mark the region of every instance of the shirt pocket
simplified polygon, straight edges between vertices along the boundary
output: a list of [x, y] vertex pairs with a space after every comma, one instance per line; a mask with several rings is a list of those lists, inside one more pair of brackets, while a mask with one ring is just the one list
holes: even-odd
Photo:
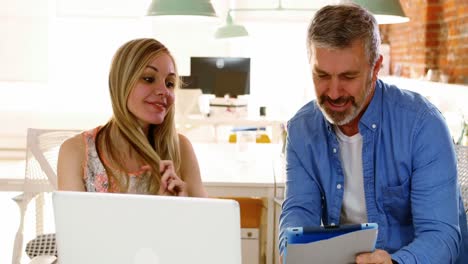
[[410, 190], [410, 182], [408, 177], [406, 181], [399, 185], [395, 186], [387, 186], [383, 187], [383, 204], [387, 217], [387, 219], [395, 221], [401, 224], [409, 224], [412, 222], [411, 215]]

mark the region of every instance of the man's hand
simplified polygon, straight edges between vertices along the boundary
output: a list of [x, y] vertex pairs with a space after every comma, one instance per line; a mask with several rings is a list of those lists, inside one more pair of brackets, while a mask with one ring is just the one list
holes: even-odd
[[160, 168], [161, 176], [160, 187], [158, 193], [159, 195], [174, 196], [188, 196], [187, 188], [186, 183], [179, 178], [175, 172], [173, 163], [169, 160], [160, 160]]
[[369, 263], [376, 264], [392, 264], [392, 260], [390, 254], [384, 250], [383, 250], [378, 249], [371, 253], [363, 253], [356, 256], [356, 263], [359, 264], [371, 264]]

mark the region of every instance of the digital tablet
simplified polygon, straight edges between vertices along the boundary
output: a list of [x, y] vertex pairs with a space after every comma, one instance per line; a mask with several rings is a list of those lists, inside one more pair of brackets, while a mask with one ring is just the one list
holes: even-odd
[[286, 237], [285, 251], [283, 253], [284, 264], [288, 264], [292, 263], [295, 264], [310, 263], [311, 261], [315, 264], [324, 263], [354, 263], [355, 256], [360, 253], [374, 251], [377, 238], [378, 228], [378, 224], [374, 223], [364, 223], [360, 224], [333, 226], [307, 227], [295, 227], [287, 228], [285, 233]]
[[341, 225], [327, 226], [303, 227], [292, 227], [286, 229], [286, 240], [288, 244], [295, 244], [308, 243], [321, 240], [327, 239], [348, 233], [360, 230], [371, 229], [378, 229], [378, 223], [364, 223], [362, 224]]

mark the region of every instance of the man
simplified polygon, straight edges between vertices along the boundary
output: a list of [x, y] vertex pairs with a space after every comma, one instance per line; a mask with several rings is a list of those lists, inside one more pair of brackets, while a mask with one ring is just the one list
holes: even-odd
[[285, 244], [285, 228], [295, 226], [312, 226], [375, 222], [380, 225], [375, 252], [356, 255], [356, 263], [468, 263], [468, 237], [465, 213], [457, 185], [456, 161], [453, 144], [443, 117], [435, 107], [420, 95], [386, 84], [376, 78], [382, 63], [382, 56], [378, 54], [380, 38], [376, 20], [367, 10], [354, 5], [336, 5], [323, 7], [316, 14], [308, 29], [308, 51], [317, 99], [304, 106], [288, 123], [287, 154], [287, 175], [285, 199], [280, 220], [280, 252], [283, 253]]

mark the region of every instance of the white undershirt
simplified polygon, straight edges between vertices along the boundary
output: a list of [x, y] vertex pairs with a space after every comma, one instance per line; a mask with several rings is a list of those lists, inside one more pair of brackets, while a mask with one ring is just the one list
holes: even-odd
[[338, 127], [335, 127], [335, 129], [340, 147], [340, 155], [342, 167], [344, 171], [344, 191], [341, 212], [340, 224], [346, 224], [367, 223], [367, 215], [363, 180], [362, 157], [362, 150], [363, 140], [360, 133], [349, 137], [342, 133]]

